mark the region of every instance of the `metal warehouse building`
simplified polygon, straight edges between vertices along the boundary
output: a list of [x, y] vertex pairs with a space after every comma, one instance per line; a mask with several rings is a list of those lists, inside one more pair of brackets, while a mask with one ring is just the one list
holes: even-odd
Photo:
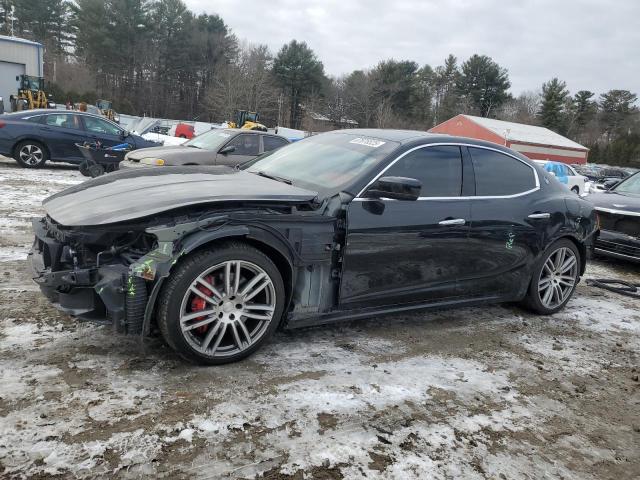
[[43, 46], [39, 43], [14, 37], [4, 36], [0, 35], [0, 95], [4, 101], [5, 111], [10, 110], [9, 99], [9, 95], [16, 95], [19, 83], [16, 78], [23, 74], [38, 77], [43, 77]]
[[535, 126], [461, 114], [430, 129], [431, 133], [440, 133], [474, 138], [488, 141], [509, 147], [532, 159], [557, 161], [569, 164], [586, 164], [589, 149], [575, 142], [544, 127]]

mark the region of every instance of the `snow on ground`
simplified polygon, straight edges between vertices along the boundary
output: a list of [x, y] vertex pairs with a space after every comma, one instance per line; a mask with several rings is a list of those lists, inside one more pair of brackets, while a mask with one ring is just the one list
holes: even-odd
[[[155, 337], [144, 341], [114, 334], [110, 327], [77, 322], [57, 312], [32, 284], [24, 257], [31, 242], [29, 219], [41, 213], [41, 199], [83, 179], [77, 171], [63, 167], [26, 171], [0, 160], [0, 478], [161, 478], [328, 479], [565, 478], [569, 479], [636, 478], [640, 475], [640, 381], [640, 312], [636, 301], [581, 284], [565, 312], [541, 318], [511, 305], [386, 316], [365, 321], [278, 333], [269, 345], [242, 363], [206, 369], [185, 364]], [[620, 277], [640, 282], [640, 268], [621, 263], [597, 261], [589, 266], [587, 277]]]

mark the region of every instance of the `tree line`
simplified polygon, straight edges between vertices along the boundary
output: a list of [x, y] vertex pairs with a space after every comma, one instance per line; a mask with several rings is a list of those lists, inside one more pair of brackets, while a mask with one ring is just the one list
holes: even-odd
[[117, 111], [124, 113], [169, 118], [221, 121], [232, 119], [236, 109], [260, 111], [262, 123], [314, 130], [323, 130], [357, 125], [363, 127], [427, 129], [460, 113], [545, 126], [591, 148], [590, 161], [622, 165], [640, 164], [640, 118], [636, 94], [626, 90], [614, 89], [599, 95], [584, 89], [571, 94], [564, 81], [554, 77], [540, 86], [541, 90], [512, 94], [508, 71], [486, 55], [475, 54], [463, 61], [450, 54], [439, 66], [422, 65], [410, 60], [387, 59], [366, 70], [357, 70], [340, 77], [326, 75], [322, 61], [306, 43], [293, 40], [274, 53], [266, 46], [238, 39], [220, 16], [194, 13], [180, 0], [0, 0], [0, 32], [40, 41], [45, 47], [45, 75], [48, 87], [57, 102], [84, 100], [93, 103], [98, 97], [112, 100]]

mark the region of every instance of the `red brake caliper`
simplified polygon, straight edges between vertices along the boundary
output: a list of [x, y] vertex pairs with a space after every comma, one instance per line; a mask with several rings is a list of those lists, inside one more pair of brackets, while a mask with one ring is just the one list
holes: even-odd
[[[191, 301], [191, 312], [195, 312], [203, 310], [206, 308], [206, 301], [202, 298], [194, 294], [194, 296]], [[212, 292], [208, 289], [202, 285], [198, 284], [196, 288], [203, 293], [208, 296], [212, 296]], [[193, 330], [199, 334], [204, 334], [209, 328], [210, 324], [206, 324]], [[213, 276], [208, 276], [204, 279], [211, 285], [213, 281]], [[202, 317], [198, 317], [193, 320], [197, 321], [201, 320], [205, 318], [203, 315]]]

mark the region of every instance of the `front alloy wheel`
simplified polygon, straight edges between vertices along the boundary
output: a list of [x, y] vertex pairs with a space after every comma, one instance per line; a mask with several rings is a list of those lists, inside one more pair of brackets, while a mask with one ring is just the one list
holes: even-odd
[[204, 355], [221, 358], [235, 355], [250, 347], [263, 336], [273, 318], [275, 307], [275, 290], [272, 280], [262, 268], [250, 262], [235, 260], [221, 263], [206, 270], [193, 281], [184, 295], [181, 303], [180, 326], [183, 335], [192, 347]]
[[232, 362], [248, 356], [267, 340], [277, 327], [284, 305], [284, 289], [280, 273], [271, 260], [261, 252], [245, 244], [233, 243], [211, 251], [201, 252], [188, 258], [178, 266], [165, 287], [159, 310], [159, 325], [167, 343], [187, 359], [198, 363], [215, 364]]

